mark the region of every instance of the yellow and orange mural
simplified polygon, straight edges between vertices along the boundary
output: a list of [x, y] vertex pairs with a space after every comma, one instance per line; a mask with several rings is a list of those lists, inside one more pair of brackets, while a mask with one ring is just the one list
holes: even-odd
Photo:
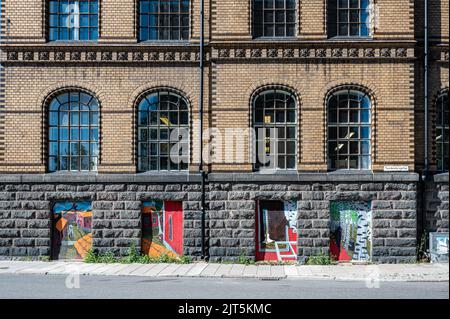
[[93, 214], [90, 202], [60, 202], [54, 205], [53, 210], [52, 259], [83, 259], [92, 246], [92, 224]]

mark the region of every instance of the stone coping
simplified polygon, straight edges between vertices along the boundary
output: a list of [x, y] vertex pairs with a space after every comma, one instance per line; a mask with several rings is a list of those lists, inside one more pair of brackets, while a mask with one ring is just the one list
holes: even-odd
[[[419, 182], [419, 175], [416, 173], [395, 173], [349, 172], [313, 173], [296, 173], [280, 173], [274, 174], [252, 173], [212, 173], [208, 175], [208, 182], [316, 182]], [[0, 174], [0, 183], [197, 183], [201, 182], [201, 174], [197, 173], [153, 173], [131, 174], [120, 174], [68, 173], [51, 173], [49, 174]], [[435, 182], [448, 181], [448, 173], [443, 176], [435, 176]]]
[[449, 172], [445, 173], [434, 175], [434, 182], [441, 183], [448, 183], [449, 181], [449, 173], [447, 173]]

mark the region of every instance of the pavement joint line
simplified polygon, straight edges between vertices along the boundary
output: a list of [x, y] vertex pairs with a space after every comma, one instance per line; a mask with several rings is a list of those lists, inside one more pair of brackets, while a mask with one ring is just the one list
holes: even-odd
[[[172, 274], [176, 272], [176, 270], [181, 266], [178, 264], [170, 264], [169, 266], [164, 269], [160, 272], [158, 273], [157, 277], [180, 277], [174, 274]], [[166, 273], [167, 271], [167, 275]]]

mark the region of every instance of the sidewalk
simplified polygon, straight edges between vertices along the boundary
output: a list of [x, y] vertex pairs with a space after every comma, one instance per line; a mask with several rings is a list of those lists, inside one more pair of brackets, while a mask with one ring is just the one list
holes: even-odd
[[36, 262], [0, 261], [0, 274], [27, 274], [58, 275], [75, 274], [86, 275], [119, 276], [166, 277], [233, 278], [254, 278], [264, 280], [275, 280], [286, 279], [356, 281], [376, 280], [383, 281], [449, 281], [449, 264], [406, 264], [392, 265], [388, 264], [378, 265], [360, 265], [342, 264], [334, 266], [304, 266], [288, 265], [284, 266], [227, 264], [209, 263], [202, 262], [187, 264], [88, 264], [80, 262]]

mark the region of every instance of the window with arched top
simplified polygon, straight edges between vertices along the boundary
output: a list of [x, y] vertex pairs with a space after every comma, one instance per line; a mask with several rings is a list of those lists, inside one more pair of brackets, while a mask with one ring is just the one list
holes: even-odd
[[328, 123], [328, 165], [330, 170], [367, 170], [371, 169], [371, 98], [365, 93], [357, 90], [347, 89], [333, 93], [329, 98], [327, 103]]
[[99, 152], [99, 105], [97, 99], [90, 94], [80, 91], [72, 91], [59, 94], [52, 99], [48, 107], [48, 172], [63, 171], [97, 171]]
[[140, 101], [138, 105], [137, 128], [137, 146], [138, 172], [153, 171], [184, 171], [188, 169], [189, 159], [189, 114], [188, 103], [186, 99], [177, 93], [167, 90], [158, 90], [145, 95]]
[[435, 139], [436, 147], [436, 157], [437, 167], [438, 171], [449, 171], [449, 108], [448, 93], [444, 93], [437, 98], [436, 105], [436, 141]]
[[253, 102], [253, 127], [255, 131], [256, 143], [256, 147], [255, 170], [271, 169], [282, 170], [292, 170], [296, 169], [297, 163], [297, 120], [298, 116], [297, 103], [295, 96], [288, 91], [280, 89], [268, 89], [256, 95]]

